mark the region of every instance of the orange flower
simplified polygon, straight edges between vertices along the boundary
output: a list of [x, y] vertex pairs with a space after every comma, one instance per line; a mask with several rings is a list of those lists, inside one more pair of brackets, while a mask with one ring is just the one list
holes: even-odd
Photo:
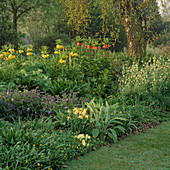
[[89, 45], [88, 44], [87, 48], [93, 48], [93, 46]]
[[77, 46], [82, 46], [83, 44], [84, 43], [79, 43], [81, 42], [77, 43]]
[[93, 49], [96, 50], [100, 49], [98, 48], [100, 47], [95, 47], [94, 45]]
[[109, 48], [110, 46], [110, 44], [105, 44], [104, 43], [103, 48]]

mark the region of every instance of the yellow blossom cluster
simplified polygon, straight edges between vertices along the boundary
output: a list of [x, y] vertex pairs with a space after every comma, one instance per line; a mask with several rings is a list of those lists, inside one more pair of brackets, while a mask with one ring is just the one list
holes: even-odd
[[80, 135], [73, 137], [76, 138], [82, 141], [82, 145], [85, 146], [87, 146], [88, 148], [89, 144], [88, 142], [86, 145], [86, 141], [92, 137], [87, 134], [86, 135], [82, 134], [78, 134]]
[[73, 114], [77, 115], [79, 119], [83, 119], [84, 117], [88, 119], [88, 115], [86, 113], [87, 109], [79, 108], [74, 108], [73, 110]]
[[79, 55], [76, 53], [71, 52], [70, 55], [74, 57], [77, 57]]

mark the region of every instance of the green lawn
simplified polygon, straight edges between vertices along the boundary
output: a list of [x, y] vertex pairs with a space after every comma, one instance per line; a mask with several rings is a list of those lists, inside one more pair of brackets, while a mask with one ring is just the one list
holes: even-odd
[[80, 160], [75, 160], [70, 163], [68, 169], [75, 169], [73, 170], [79, 169], [84, 170], [88, 169], [90, 170], [97, 169], [95, 170], [122, 169], [151, 169], [155, 170], [160, 169], [170, 169], [170, 122], [165, 122], [153, 129], [149, 129], [147, 133], [138, 133], [136, 136], [132, 135], [122, 140], [117, 143], [110, 146], [106, 146], [99, 149], [84, 156], [80, 157]]

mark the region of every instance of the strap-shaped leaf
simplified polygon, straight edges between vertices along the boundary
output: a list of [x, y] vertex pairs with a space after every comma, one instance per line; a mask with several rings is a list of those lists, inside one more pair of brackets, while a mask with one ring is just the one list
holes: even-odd
[[126, 129], [122, 126], [118, 125], [119, 126], [115, 126], [114, 129], [118, 129], [122, 132], [125, 133]]
[[117, 141], [117, 134], [115, 130], [110, 128], [109, 129], [113, 136], [114, 137], [112, 137], [115, 144]]

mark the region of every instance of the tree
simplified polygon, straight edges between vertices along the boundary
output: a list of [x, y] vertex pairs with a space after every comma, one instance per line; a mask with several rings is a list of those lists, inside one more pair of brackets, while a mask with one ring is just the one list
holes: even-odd
[[[146, 53], [146, 44], [147, 32], [149, 29], [151, 21], [155, 19], [156, 14], [158, 10], [157, 5], [155, 0], [96, 0], [95, 2], [101, 5], [101, 10], [102, 14], [101, 17], [103, 20], [103, 24], [108, 24], [108, 18], [112, 12], [112, 18], [115, 18], [113, 23], [111, 24], [114, 26], [114, 30], [111, 32], [113, 39], [118, 39], [118, 35], [120, 31], [120, 27], [121, 23], [120, 21], [121, 19], [124, 24], [128, 41], [128, 45], [129, 51], [131, 56], [137, 58], [144, 57]], [[89, 9], [91, 4], [92, 4], [90, 0], [82, 0], [80, 4], [78, 0], [66, 0], [67, 8], [68, 12], [66, 13], [70, 15], [68, 23], [72, 23], [76, 29], [79, 29], [81, 24], [81, 27], [86, 27], [88, 22], [87, 19], [91, 19], [90, 18], [88, 10]], [[106, 34], [110, 31], [109, 27], [103, 27], [104, 29], [104, 34]]]
[[5, 0], [4, 0], [0, 2], [0, 48], [3, 44], [4, 45], [11, 40], [12, 30], [12, 25], [10, 16], [8, 11], [4, 8], [5, 4]]
[[4, 3], [4, 8], [6, 8], [12, 15], [13, 30], [13, 34], [14, 44], [15, 48], [18, 48], [17, 29], [17, 23], [19, 18], [30, 11], [32, 9], [36, 7], [40, 2], [39, 0], [33, 0], [35, 1], [29, 0], [6, 0]]

